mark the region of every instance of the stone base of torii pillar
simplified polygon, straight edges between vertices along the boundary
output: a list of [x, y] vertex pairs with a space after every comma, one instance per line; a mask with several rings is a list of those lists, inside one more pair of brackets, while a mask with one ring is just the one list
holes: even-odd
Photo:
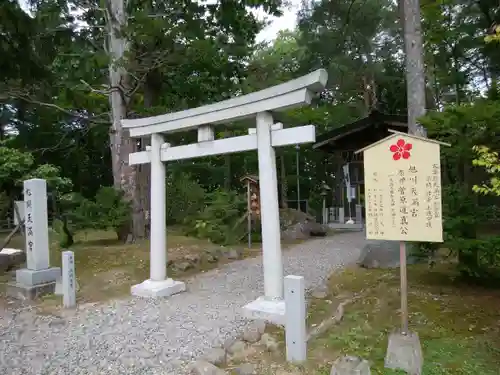
[[274, 298], [262, 296], [251, 302], [243, 307], [243, 314], [247, 319], [254, 320], [263, 320], [272, 323], [272, 324], [284, 326], [285, 324], [285, 303], [284, 299], [280, 298]]
[[131, 294], [138, 297], [166, 297], [186, 291], [186, 286], [184, 282], [178, 281], [169, 278], [161, 281], [155, 281], [150, 279], [146, 280], [139, 284], [133, 285], [131, 288]]

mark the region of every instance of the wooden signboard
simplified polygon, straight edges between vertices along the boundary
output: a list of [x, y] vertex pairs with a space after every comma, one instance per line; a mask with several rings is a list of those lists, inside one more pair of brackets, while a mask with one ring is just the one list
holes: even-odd
[[367, 239], [400, 241], [401, 305], [401, 333], [406, 335], [408, 330], [407, 282], [406, 257], [406, 242], [443, 242], [442, 219], [440, 152], [440, 145], [447, 144], [424, 138], [390, 130], [393, 134], [357, 152], [363, 152], [364, 164], [366, 220]]
[[250, 248], [252, 244], [251, 236], [252, 232], [252, 220], [260, 217], [260, 200], [259, 181], [259, 177], [254, 175], [248, 175], [241, 178], [240, 181], [246, 183], [247, 193], [247, 214], [246, 212], [247, 224], [248, 246]]
[[440, 142], [397, 132], [393, 132], [390, 136], [359, 151], [364, 153], [365, 198], [366, 202], [366, 230], [368, 239], [413, 242], [443, 242], [440, 155]]
[[260, 199], [259, 182], [258, 176], [248, 175], [241, 178], [241, 182], [246, 182], [247, 186], [248, 212], [254, 217], [260, 217]]

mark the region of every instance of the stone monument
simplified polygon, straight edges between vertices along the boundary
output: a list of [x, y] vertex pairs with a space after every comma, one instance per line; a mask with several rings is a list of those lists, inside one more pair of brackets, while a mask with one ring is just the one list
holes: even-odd
[[60, 276], [61, 272], [60, 268], [56, 267], [50, 267], [49, 258], [48, 220], [47, 209], [47, 188], [46, 181], [42, 179], [32, 179], [24, 181], [25, 225], [25, 231], [27, 268], [20, 269], [16, 271], [16, 281], [8, 284], [7, 291], [8, 295], [18, 298], [27, 299], [33, 299], [41, 295], [53, 293], [55, 289], [56, 279]]

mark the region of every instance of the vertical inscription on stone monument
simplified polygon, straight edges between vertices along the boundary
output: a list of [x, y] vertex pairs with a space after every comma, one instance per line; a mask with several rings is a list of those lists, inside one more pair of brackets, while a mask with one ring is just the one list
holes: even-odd
[[49, 268], [49, 250], [47, 206], [47, 192], [46, 181], [41, 179], [32, 179], [24, 181], [25, 220], [26, 237], [27, 268], [31, 270], [40, 270]]
[[25, 217], [26, 239], [27, 249], [29, 253], [33, 253], [34, 243], [33, 227], [32, 196], [33, 194], [31, 188], [25, 187], [24, 191], [25, 209]]

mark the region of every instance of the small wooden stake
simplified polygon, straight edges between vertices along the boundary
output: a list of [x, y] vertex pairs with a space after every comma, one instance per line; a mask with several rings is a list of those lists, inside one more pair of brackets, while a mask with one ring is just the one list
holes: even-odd
[[400, 243], [400, 275], [401, 313], [401, 333], [405, 336], [408, 332], [408, 316], [407, 293], [407, 275], [406, 252], [406, 244], [403, 240]]

